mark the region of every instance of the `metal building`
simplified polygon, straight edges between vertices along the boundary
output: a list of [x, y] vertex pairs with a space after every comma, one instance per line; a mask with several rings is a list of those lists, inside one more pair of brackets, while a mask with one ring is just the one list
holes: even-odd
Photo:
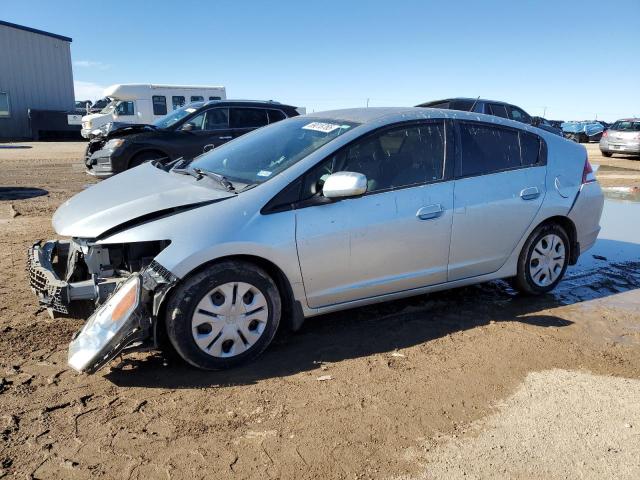
[[72, 39], [67, 37], [7, 22], [0, 21], [0, 139], [11, 139], [32, 137], [28, 109], [60, 110], [69, 111], [74, 109], [74, 90], [70, 46]]

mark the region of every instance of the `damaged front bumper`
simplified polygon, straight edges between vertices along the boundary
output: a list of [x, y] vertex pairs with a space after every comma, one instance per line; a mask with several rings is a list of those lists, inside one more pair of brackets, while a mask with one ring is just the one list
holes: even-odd
[[27, 264], [30, 286], [38, 298], [39, 303], [46, 308], [52, 318], [59, 314], [74, 316], [83, 315], [91, 305], [105, 299], [112, 293], [120, 279], [100, 279], [92, 278], [85, 280], [71, 281], [66, 272], [72, 272], [78, 251], [77, 247], [68, 241], [50, 241], [44, 242], [38, 241], [28, 249]]
[[[28, 250], [28, 270], [31, 287], [36, 294], [40, 303], [47, 308], [51, 316], [58, 314], [88, 318], [82, 328], [75, 334], [69, 347], [69, 366], [80, 372], [92, 374], [124, 350], [158, 348], [156, 320], [161, 304], [169, 291], [177, 281], [176, 277], [159, 263], [152, 261], [138, 271], [132, 273], [113, 270], [105, 267], [109, 253], [99, 246], [90, 246], [73, 241], [59, 241], [37, 242]], [[89, 279], [72, 281], [89, 264], [89, 271], [98, 271], [102, 274], [91, 274]]]

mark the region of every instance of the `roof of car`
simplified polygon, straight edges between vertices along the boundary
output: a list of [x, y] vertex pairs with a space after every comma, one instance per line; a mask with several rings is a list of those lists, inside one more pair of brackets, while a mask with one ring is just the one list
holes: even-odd
[[426, 106], [432, 104], [436, 104], [444, 102], [457, 101], [479, 102], [500, 104], [509, 105], [513, 105], [509, 103], [504, 101], [479, 98], [463, 97], [450, 97], [452, 98], [447, 98], [439, 100], [435, 100], [422, 103], [416, 106]]
[[250, 105], [269, 106], [283, 108], [297, 108], [294, 106], [285, 104], [272, 100], [256, 100], [234, 99], [223, 99], [219, 100], [211, 100], [204, 103], [205, 106], [214, 105]]
[[378, 119], [384, 116], [398, 114], [405, 112], [410, 112], [418, 109], [412, 107], [370, 107], [366, 108], [357, 108], [333, 110], [312, 113], [307, 115], [307, 117], [322, 118], [326, 118], [364, 124]]

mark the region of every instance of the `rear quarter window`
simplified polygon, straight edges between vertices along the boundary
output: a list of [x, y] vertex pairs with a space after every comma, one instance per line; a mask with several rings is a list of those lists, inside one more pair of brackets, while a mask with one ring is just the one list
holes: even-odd
[[463, 122], [459, 124], [460, 129], [461, 162], [459, 176], [470, 176], [493, 173], [522, 166], [521, 160], [519, 136], [517, 131], [480, 124]]

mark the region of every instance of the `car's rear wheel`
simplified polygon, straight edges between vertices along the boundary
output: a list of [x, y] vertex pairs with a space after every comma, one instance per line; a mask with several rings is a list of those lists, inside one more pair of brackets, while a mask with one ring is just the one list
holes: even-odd
[[612, 153], [608, 152], [601, 151], [602, 155], [605, 157], [612, 157]]
[[229, 368], [255, 358], [270, 344], [278, 328], [281, 314], [281, 299], [275, 283], [264, 270], [250, 263], [237, 261], [226, 261], [214, 265], [201, 272], [186, 279], [173, 293], [167, 305], [166, 316], [167, 336], [178, 354], [189, 363], [199, 368], [213, 370]]
[[517, 274], [512, 283], [514, 287], [523, 293], [535, 295], [547, 293], [553, 289], [562, 279], [567, 269], [570, 252], [570, 244], [568, 236], [564, 229], [559, 224], [547, 224], [539, 227], [531, 234], [525, 243], [519, 257], [518, 263]]

